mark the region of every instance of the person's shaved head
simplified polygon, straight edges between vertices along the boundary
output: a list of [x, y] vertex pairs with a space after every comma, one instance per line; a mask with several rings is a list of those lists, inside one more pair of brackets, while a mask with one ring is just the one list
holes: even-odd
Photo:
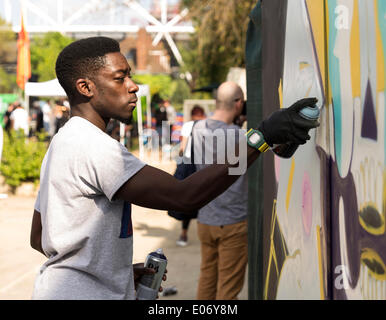
[[225, 82], [220, 85], [217, 91], [216, 108], [219, 109], [223, 109], [230, 110], [234, 107], [235, 103], [239, 100], [244, 99], [244, 95], [242, 90], [239, 85], [233, 82], [229, 81]]

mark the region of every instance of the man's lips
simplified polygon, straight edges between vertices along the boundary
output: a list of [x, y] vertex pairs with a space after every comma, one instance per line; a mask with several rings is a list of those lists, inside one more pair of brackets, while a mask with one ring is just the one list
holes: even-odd
[[131, 105], [136, 106], [137, 100], [138, 99], [134, 99], [134, 100], [129, 101], [129, 105]]

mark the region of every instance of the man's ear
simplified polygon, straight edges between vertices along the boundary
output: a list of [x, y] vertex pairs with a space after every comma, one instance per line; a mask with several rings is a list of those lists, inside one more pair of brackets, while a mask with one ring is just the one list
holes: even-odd
[[235, 111], [236, 115], [237, 115], [241, 114], [242, 110], [242, 105], [241, 100], [239, 100], [235, 102]]
[[93, 96], [95, 86], [93, 82], [90, 80], [81, 78], [76, 81], [76, 88], [79, 93], [83, 96], [87, 97], [88, 98], [92, 98]]

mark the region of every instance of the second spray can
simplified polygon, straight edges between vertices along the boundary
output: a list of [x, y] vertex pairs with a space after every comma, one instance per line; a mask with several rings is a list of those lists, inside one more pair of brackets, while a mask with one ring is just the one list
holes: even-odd
[[166, 269], [167, 263], [167, 259], [163, 252], [161, 248], [151, 253], [147, 256], [144, 267], [155, 269], [156, 273], [154, 274], [143, 275], [141, 278], [137, 288], [137, 300], [156, 300], [162, 280], [164, 274]]

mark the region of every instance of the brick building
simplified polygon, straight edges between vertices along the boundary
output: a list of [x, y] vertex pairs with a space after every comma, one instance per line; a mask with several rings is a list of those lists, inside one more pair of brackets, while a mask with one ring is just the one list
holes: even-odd
[[143, 28], [141, 28], [136, 35], [129, 35], [127, 38], [120, 42], [121, 51], [128, 60], [134, 72], [138, 74], [141, 73], [171, 73], [171, 57], [162, 40], [155, 46], [152, 45], [152, 36]]

